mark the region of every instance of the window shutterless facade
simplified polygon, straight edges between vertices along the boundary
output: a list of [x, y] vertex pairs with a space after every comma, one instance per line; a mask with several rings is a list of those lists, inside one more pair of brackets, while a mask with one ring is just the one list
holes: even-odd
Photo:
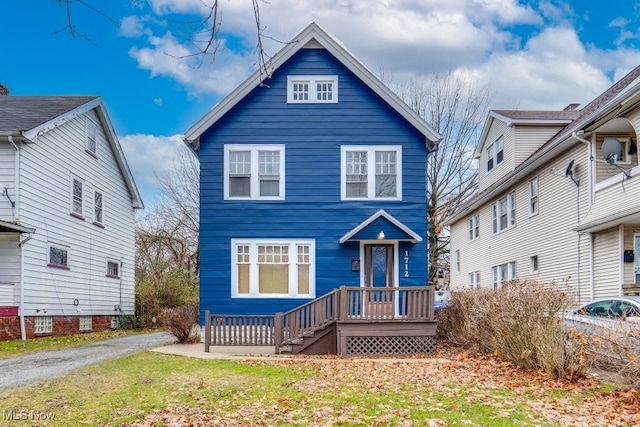
[[487, 171], [491, 171], [495, 167], [502, 163], [504, 156], [504, 141], [501, 135], [495, 142], [486, 149], [487, 167]]
[[474, 240], [479, 237], [479, 215], [477, 214], [468, 219], [469, 233], [469, 240]]
[[258, 239], [254, 240], [232, 239], [232, 297], [287, 298], [315, 298], [315, 240], [302, 240]]
[[469, 274], [469, 283], [471, 288], [475, 288], [480, 287], [480, 271], [475, 271], [470, 273]]
[[516, 265], [515, 260], [511, 262], [492, 267], [493, 279], [493, 285], [494, 289], [496, 289], [503, 285], [501, 284], [506, 281], [513, 280], [516, 278]]
[[529, 214], [534, 215], [538, 213], [538, 206], [539, 208], [538, 199], [538, 188], [539, 190], [538, 181], [537, 177], [529, 181]]
[[65, 246], [53, 243], [49, 243], [47, 248], [48, 258], [48, 266], [53, 267], [65, 269], [69, 269], [69, 248]]
[[402, 151], [401, 146], [341, 146], [341, 200], [402, 200]]
[[77, 177], [73, 176], [71, 178], [71, 215], [79, 217], [84, 218], [83, 213], [83, 193], [84, 181]]
[[107, 277], [118, 278], [120, 277], [120, 262], [116, 260], [114, 260], [108, 259], [106, 263], [106, 275]]
[[287, 78], [287, 103], [338, 103], [338, 75], [289, 75]]
[[34, 334], [48, 334], [52, 333], [52, 316], [36, 316], [34, 319]]
[[461, 261], [460, 250], [456, 250], [455, 253], [455, 271], [456, 273], [460, 273], [461, 269]]
[[79, 316], [79, 330], [82, 331], [88, 331], [92, 330], [92, 316]]
[[515, 209], [515, 191], [500, 199], [492, 205], [492, 228], [494, 234], [498, 233], [515, 226], [515, 220], [516, 216]]
[[224, 200], [285, 200], [285, 150], [284, 145], [224, 145]]
[[85, 120], [85, 150], [90, 154], [97, 157], [97, 126], [92, 120], [87, 117]]
[[104, 224], [103, 215], [103, 195], [101, 191], [95, 189], [94, 194], [94, 222], [100, 224]]

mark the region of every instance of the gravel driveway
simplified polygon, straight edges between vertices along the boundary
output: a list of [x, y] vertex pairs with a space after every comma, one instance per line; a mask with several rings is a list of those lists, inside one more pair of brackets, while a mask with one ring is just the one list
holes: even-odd
[[173, 343], [175, 339], [171, 334], [163, 332], [126, 336], [92, 343], [77, 347], [66, 349], [40, 352], [26, 355], [0, 359], [0, 391], [8, 389], [36, 383], [52, 378], [64, 375], [75, 370], [94, 364], [133, 353]]

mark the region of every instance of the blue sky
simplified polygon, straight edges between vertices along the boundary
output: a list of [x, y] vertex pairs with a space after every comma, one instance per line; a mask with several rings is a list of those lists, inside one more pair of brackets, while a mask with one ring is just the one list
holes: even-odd
[[[640, 0], [609, 1], [563, 0], [272, 0], [260, 2], [262, 24], [269, 39], [265, 39], [267, 53], [274, 53], [282, 46], [271, 39], [288, 40], [313, 20], [334, 36], [377, 75], [383, 69], [397, 83], [409, 78], [429, 78], [436, 73], [454, 72], [492, 90], [491, 109], [561, 109], [572, 102], [586, 103], [640, 63]], [[77, 37], [69, 35], [65, 4], [54, 0], [21, 0], [2, 3], [3, 31], [0, 47], [4, 59], [0, 79], [14, 95], [62, 95], [81, 94], [102, 96], [147, 206], [156, 198], [155, 179], [169, 171], [181, 143], [181, 135], [255, 69], [255, 27], [250, 0], [219, 0], [222, 14], [221, 47], [214, 63], [206, 60], [198, 67], [199, 57], [184, 57], [192, 47], [183, 39], [177, 22], [195, 18], [205, 13], [202, 4], [212, 0], [71, 0], [70, 6]]]

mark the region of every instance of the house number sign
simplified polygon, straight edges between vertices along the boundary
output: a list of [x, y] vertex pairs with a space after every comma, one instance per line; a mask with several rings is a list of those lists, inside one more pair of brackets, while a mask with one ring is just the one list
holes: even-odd
[[404, 272], [403, 277], [409, 277], [409, 252], [405, 250], [403, 259], [404, 263]]

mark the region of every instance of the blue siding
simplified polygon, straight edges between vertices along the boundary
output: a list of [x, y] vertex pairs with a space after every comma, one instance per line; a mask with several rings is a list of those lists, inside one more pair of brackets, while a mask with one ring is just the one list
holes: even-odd
[[[316, 239], [316, 295], [320, 296], [342, 285], [359, 286], [360, 272], [351, 272], [351, 260], [360, 259], [358, 242], [338, 243], [340, 238], [382, 208], [424, 238], [417, 244], [401, 242], [399, 248], [400, 286], [426, 285], [427, 279], [425, 180], [426, 158], [425, 137], [324, 49], [301, 49], [265, 83], [270, 87], [258, 87], [202, 135], [200, 150], [201, 173], [200, 296], [201, 309], [228, 314], [270, 314], [291, 309], [307, 301], [299, 299], [262, 299], [231, 298], [231, 238]], [[223, 145], [242, 144], [285, 144], [286, 199], [282, 201], [223, 201]], [[403, 201], [340, 201], [340, 146], [359, 145], [403, 145]], [[339, 100], [338, 104], [286, 104], [287, 78], [288, 74], [339, 75]], [[404, 277], [404, 251], [409, 253], [408, 277]], [[389, 228], [389, 238], [395, 235], [393, 228]]]

